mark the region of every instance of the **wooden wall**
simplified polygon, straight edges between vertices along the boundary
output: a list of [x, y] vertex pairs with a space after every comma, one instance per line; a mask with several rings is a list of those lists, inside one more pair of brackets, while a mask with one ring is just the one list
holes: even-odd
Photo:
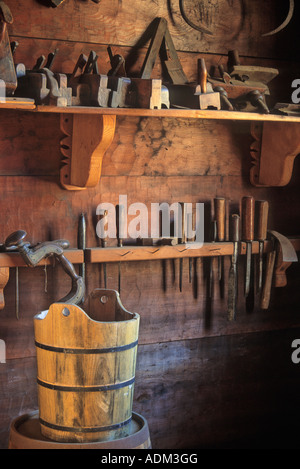
[[[243, 298], [240, 294], [237, 321], [232, 324], [227, 322], [226, 299], [220, 299], [217, 282], [211, 307], [206, 300], [206, 262], [197, 259], [198, 299], [194, 298], [188, 278], [188, 261], [184, 262], [184, 290], [179, 292], [177, 264], [173, 283], [172, 260], [167, 261], [167, 291], [163, 291], [161, 261], [122, 263], [122, 301], [127, 310], [139, 312], [141, 316], [134, 409], [148, 419], [153, 447], [159, 449], [230, 447], [293, 447], [296, 441], [295, 424], [299, 416], [299, 367], [291, 362], [291, 342], [300, 336], [299, 309], [299, 266], [294, 264], [288, 271], [288, 287], [273, 290], [270, 310], [262, 312], [257, 306], [252, 314], [246, 314]], [[102, 178], [97, 187], [85, 191], [71, 192], [62, 189], [59, 183], [60, 154], [59, 143], [62, 136], [59, 125], [59, 115], [43, 115], [1, 110], [0, 115], [0, 183], [1, 243], [15, 229], [25, 229], [31, 243], [60, 238], [69, 239], [71, 247], [76, 247], [78, 217], [82, 211], [87, 215], [87, 247], [98, 246], [95, 228], [95, 209], [100, 202], [117, 203], [120, 194], [128, 195], [128, 203], [143, 202], [149, 207], [151, 202], [205, 202], [206, 219], [210, 219], [212, 199], [221, 195], [228, 199], [231, 212], [237, 209], [243, 195], [249, 195], [270, 201], [269, 227], [287, 235], [299, 235], [299, 162], [296, 158], [292, 180], [285, 188], [254, 188], [249, 181], [251, 135], [250, 123], [166, 118], [118, 117], [115, 137], [103, 160]], [[31, 68], [39, 55], [58, 49], [53, 71], [71, 72], [80, 53], [95, 50], [99, 55], [99, 70], [106, 74], [110, 67], [106, 47], [111, 44], [115, 53], [122, 53], [126, 59], [128, 74], [138, 75], [148, 46], [145, 32], [156, 16], [165, 16], [185, 72], [191, 81], [195, 79], [197, 58], [204, 55], [208, 65], [226, 64], [228, 50], [237, 47], [244, 62], [279, 67], [280, 75], [271, 85], [273, 101], [290, 100], [291, 81], [299, 76], [296, 15], [287, 29], [277, 35], [262, 39], [263, 33], [277, 26], [286, 14], [284, 2], [249, 0], [222, 0], [210, 2], [186, 2], [195, 19], [204, 21], [215, 31], [212, 37], [194, 31], [181, 18], [177, 1], [102, 0], [98, 5], [92, 1], [66, 0], [60, 8], [48, 8], [45, 1], [29, 0], [25, 3], [14, 0], [6, 0], [14, 16], [14, 23], [9, 28], [11, 39], [19, 42], [14, 60]], [[69, 291], [69, 283], [59, 266], [49, 266], [46, 270], [20, 268], [20, 320], [15, 317], [15, 272], [12, 268], [5, 294], [6, 307], [0, 312], [0, 338], [6, 340], [7, 362], [0, 365], [0, 447], [6, 448], [10, 422], [15, 416], [37, 409], [36, 362], [33, 335], [33, 316]], [[103, 286], [103, 271], [99, 264], [87, 265], [87, 290]], [[107, 264], [108, 288], [118, 289], [118, 265]], [[159, 60], [153, 72], [153, 77], [162, 76]], [[226, 271], [231, 259], [225, 259]]]

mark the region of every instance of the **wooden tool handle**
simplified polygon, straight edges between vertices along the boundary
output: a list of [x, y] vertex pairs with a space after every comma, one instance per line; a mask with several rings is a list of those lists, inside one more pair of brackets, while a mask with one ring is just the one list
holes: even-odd
[[214, 199], [214, 203], [215, 217], [217, 225], [217, 237], [218, 241], [224, 241], [225, 237], [225, 198], [218, 197]]
[[201, 59], [198, 59], [198, 83], [200, 84], [201, 88], [201, 93], [206, 93], [207, 91], [207, 71], [205, 61], [202, 57]]
[[232, 66], [236, 65], [240, 65], [240, 62], [239, 53], [237, 49], [233, 50], [228, 51], [228, 60], [230, 65]]
[[254, 237], [254, 221], [255, 203], [254, 198], [251, 196], [247, 196], [242, 198], [242, 239], [245, 241], [253, 241]]
[[267, 237], [267, 231], [268, 217], [269, 205], [268, 201], [262, 200], [258, 201], [256, 201], [256, 206], [255, 211], [257, 215], [257, 231], [256, 238], [261, 241], [265, 240]]
[[232, 240], [234, 242], [239, 242], [240, 238], [240, 216], [237, 214], [233, 214], [231, 218], [231, 222]]
[[276, 256], [276, 251], [272, 251], [267, 254], [266, 269], [265, 281], [262, 293], [260, 304], [261, 309], [265, 310], [268, 309], [270, 301], [271, 293], [274, 268]]

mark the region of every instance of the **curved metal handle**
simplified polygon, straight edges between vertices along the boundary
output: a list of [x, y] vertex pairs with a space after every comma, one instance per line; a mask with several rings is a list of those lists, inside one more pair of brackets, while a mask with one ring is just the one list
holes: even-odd
[[69, 247], [69, 242], [66, 240], [59, 240], [40, 243], [33, 247], [30, 246], [30, 243], [24, 241], [27, 234], [24, 230], [19, 230], [14, 232], [7, 237], [5, 243], [7, 250], [17, 249], [20, 253], [26, 264], [32, 267], [36, 266], [42, 259], [53, 256], [58, 260], [67, 274], [71, 277], [72, 283], [71, 292], [63, 298], [57, 302], [59, 303], [80, 304], [85, 293], [85, 287], [83, 279], [76, 272], [73, 265], [63, 254], [64, 250]]

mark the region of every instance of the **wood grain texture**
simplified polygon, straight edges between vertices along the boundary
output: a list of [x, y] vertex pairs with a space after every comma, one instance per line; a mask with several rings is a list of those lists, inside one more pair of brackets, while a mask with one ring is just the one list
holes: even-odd
[[[298, 421], [299, 379], [298, 367], [291, 362], [291, 341], [299, 336], [299, 264], [293, 264], [287, 271], [287, 287], [272, 290], [270, 309], [262, 313], [257, 306], [251, 315], [246, 313], [243, 298], [240, 294], [236, 322], [228, 324], [226, 300], [220, 297], [217, 280], [217, 263], [214, 263], [215, 293], [211, 303], [206, 302], [207, 264], [197, 259], [197, 299], [188, 278], [188, 261], [183, 261], [183, 291], [179, 292], [179, 270], [176, 264], [174, 282], [172, 261], [135, 262], [121, 263], [121, 297], [124, 307], [141, 315], [134, 408], [148, 419], [154, 448], [218, 447], [293, 446], [293, 423]], [[300, 160], [296, 158], [291, 182], [283, 188], [254, 188], [249, 181], [251, 136], [248, 122], [223, 122], [168, 118], [118, 117], [115, 137], [103, 160], [102, 178], [97, 187], [74, 194], [61, 188], [58, 180], [61, 161], [60, 146], [59, 114], [33, 114], [10, 111], [0, 114], [0, 211], [2, 218], [0, 242], [16, 229], [25, 229], [32, 243], [62, 238], [69, 239], [71, 247], [77, 247], [77, 227], [79, 215], [84, 211], [87, 216], [87, 247], [100, 246], [96, 233], [96, 208], [100, 202], [118, 203], [120, 194], [128, 194], [128, 204], [139, 201], [150, 207], [151, 202], [205, 202], [205, 227], [213, 216], [213, 198], [218, 196], [227, 198], [230, 213], [240, 213], [240, 198], [247, 194], [270, 202], [269, 227], [287, 235], [299, 234], [299, 176]], [[199, 2], [186, 1], [195, 21], [205, 21], [218, 35], [210, 38], [192, 30], [180, 17], [178, 2], [123, 2], [103, 0], [99, 3], [68, 0], [58, 9], [47, 8], [36, 0], [28, 0], [25, 11], [22, 1], [6, 0], [16, 21], [9, 28], [10, 40], [19, 40], [14, 60], [31, 68], [40, 55], [59, 49], [52, 70], [70, 74], [80, 53], [88, 54], [92, 48], [99, 56], [99, 70], [106, 74], [110, 67], [106, 48], [111, 43], [113, 52], [124, 55], [130, 75], [139, 75], [147, 49], [144, 31], [155, 17], [160, 15], [166, 18], [185, 73], [191, 82], [197, 79], [197, 58], [204, 57], [209, 70], [220, 63], [226, 67], [228, 49], [238, 48], [243, 63], [279, 67], [280, 75], [270, 83], [271, 101], [290, 102], [291, 81], [300, 75], [297, 60], [297, 24], [295, 20], [277, 36], [261, 39], [260, 34], [280, 24], [287, 2], [234, 1], [202, 2], [208, 13], [199, 10]], [[36, 363], [32, 317], [69, 291], [69, 282], [60, 266], [49, 265], [45, 268], [19, 269], [20, 319], [15, 318], [15, 272], [12, 268], [5, 292], [5, 306], [0, 315], [0, 338], [5, 340], [7, 348], [7, 363], [1, 365], [0, 431], [2, 448], [7, 447], [9, 423], [16, 416], [37, 408]], [[103, 285], [103, 265], [87, 265], [87, 292]], [[118, 288], [118, 264], [107, 265], [108, 288]], [[159, 59], [153, 68], [153, 78], [160, 78], [163, 70]], [[241, 258], [239, 264], [240, 282], [244, 278]], [[166, 291], [163, 290], [163, 271], [166, 267]], [[226, 256], [224, 269], [227, 275], [230, 261]], [[245, 7], [245, 14], [241, 16], [241, 5]]]
[[115, 116], [99, 115], [91, 115], [77, 114], [72, 116], [63, 114], [61, 117], [61, 129], [66, 135], [61, 142], [61, 150], [64, 157], [63, 162], [63, 166], [60, 172], [60, 181], [64, 188], [70, 190], [81, 190], [90, 187], [95, 187], [99, 182], [101, 176], [102, 160], [114, 137], [116, 118]]
[[[133, 410], [143, 415], [148, 422], [153, 449], [247, 448], [254, 449], [296, 448], [298, 443], [296, 427], [299, 410], [295, 403], [298, 397], [298, 368], [291, 360], [291, 344], [295, 337], [299, 337], [299, 328], [292, 328], [285, 331], [273, 331], [189, 340], [139, 346], [137, 360], [135, 394], [133, 405]], [[9, 427], [12, 420], [17, 416], [37, 409], [38, 404], [35, 378], [36, 372], [36, 361], [34, 357], [21, 360], [10, 360], [7, 364], [0, 367], [1, 382], [1, 422], [0, 447], [4, 449], [8, 447]], [[169, 422], [167, 431], [164, 422]], [[182, 404], [178, 412], [178, 402]]]
[[252, 132], [255, 140], [252, 147], [254, 151], [251, 151], [253, 159], [253, 167], [250, 173], [251, 180], [253, 184], [273, 187], [276, 186], [283, 186], [288, 184], [292, 175], [295, 157], [300, 153], [300, 126], [290, 123], [283, 127], [278, 126], [278, 123], [267, 123], [263, 124], [261, 138], [259, 137], [260, 131], [254, 125]]
[[[42, 420], [41, 431], [44, 436], [57, 441], [76, 442], [102, 441], [121, 438], [127, 434], [132, 412], [139, 320], [139, 316], [124, 309], [116, 292], [103, 289], [93, 292], [94, 299], [93, 303], [98, 314], [99, 321], [92, 320], [86, 312], [76, 305], [56, 304], [51, 305], [47, 313], [42, 313], [34, 317], [35, 340], [37, 352], [37, 370], [39, 405], [39, 415]], [[111, 314], [111, 318], [107, 319], [107, 308]], [[95, 298], [99, 299], [95, 305]]]
[[[121, 3], [116, 0], [104, 0], [99, 4], [88, 4], [79, 0], [65, 2], [60, 8], [54, 10], [32, 0], [28, 0], [27, 11], [25, 16], [21, 4], [16, 0], [7, 0], [15, 21], [8, 29], [11, 35], [39, 38], [70, 40], [74, 42], [84, 42], [125, 45], [132, 46], [149, 40], [149, 26], [156, 17], [163, 17], [167, 19], [171, 35], [177, 50], [210, 52], [215, 53], [226, 53], [231, 49], [238, 48], [242, 55], [256, 56], [258, 49], [263, 57], [273, 57], [276, 45], [276, 56], [282, 58], [293, 55], [289, 50], [284, 48], [282, 43], [277, 43], [277, 36], [261, 37], [265, 33], [277, 27], [286, 17], [285, 6], [267, 2], [262, 3], [258, 0], [247, 0], [243, 2], [236, 0], [229, 1], [225, 0], [220, 2], [205, 0], [200, 4], [192, 0], [186, 2], [187, 12], [195, 23], [205, 24], [214, 32], [212, 36], [200, 33], [189, 26], [183, 19], [180, 13], [178, 1], [173, 0], [166, 2], [144, 1], [138, 3], [126, 0]], [[292, 43], [296, 46], [296, 11], [292, 22], [281, 34], [287, 43]]]

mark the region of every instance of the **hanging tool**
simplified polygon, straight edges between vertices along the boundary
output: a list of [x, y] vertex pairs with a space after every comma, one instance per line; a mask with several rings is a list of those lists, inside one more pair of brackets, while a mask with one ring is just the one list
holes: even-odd
[[232, 321], [236, 319], [236, 310], [238, 294], [238, 256], [239, 252], [240, 230], [240, 216], [237, 214], [233, 214], [231, 218], [231, 236], [233, 244], [233, 253], [231, 261], [231, 266], [229, 271], [228, 286], [228, 320]]
[[267, 231], [268, 217], [269, 205], [268, 201], [263, 200], [259, 200], [254, 204], [256, 205], [255, 210], [256, 215], [257, 219], [256, 226], [257, 227], [256, 234], [256, 238], [259, 242], [259, 252], [258, 273], [258, 279], [257, 292], [260, 296], [262, 290], [263, 268], [264, 241], [267, 239]]
[[[107, 288], [107, 274], [106, 263], [103, 263], [104, 282], [104, 287]], [[103, 225], [103, 230], [108, 220], [108, 210], [104, 210], [103, 217], [102, 215]], [[107, 245], [107, 236], [104, 236], [104, 232], [101, 238], [101, 239], [102, 248], [103, 247], [104, 249]], [[100, 217], [101, 219], [101, 216]]]
[[[180, 244], [186, 244], [187, 240], [186, 228], [187, 226], [187, 204], [182, 202], [179, 204], [181, 208], [181, 217], [179, 216], [178, 218], [180, 223], [181, 220], [181, 231], [179, 228], [180, 240]], [[179, 258], [179, 287], [181, 293], [182, 291], [183, 269], [183, 258]]]
[[[212, 299], [214, 295], [214, 261], [215, 257], [211, 255], [210, 260], [209, 277], [208, 281], [209, 281], [208, 291], [208, 295], [210, 299]], [[217, 238], [217, 221], [213, 219], [211, 226], [211, 233], [210, 238], [212, 243], [215, 243]]]
[[287, 16], [283, 22], [283, 23], [273, 30], [269, 32], [262, 34], [262, 37], [265, 37], [277, 34], [279, 32], [285, 28], [289, 23], [291, 20], [293, 16], [294, 10], [294, 0], [289, 0], [289, 10]]
[[16, 266], [15, 271], [15, 303], [16, 319], [19, 320], [19, 271], [18, 266]]
[[189, 26], [198, 31], [209, 35], [213, 35], [212, 31], [205, 26], [201, 24], [202, 25], [197, 25], [192, 21], [190, 20], [185, 11], [184, 4], [184, 0], [179, 0], [179, 5], [181, 14], [184, 20]]
[[[273, 276], [276, 258], [277, 254], [281, 258], [281, 262], [285, 262], [289, 263], [294, 262], [298, 262], [298, 258], [294, 247], [288, 238], [274, 230], [269, 230], [268, 233], [270, 235], [273, 246], [271, 252], [267, 252], [267, 258], [266, 263], [264, 283], [262, 291], [260, 306], [263, 310], [268, 309], [270, 301]], [[277, 286], [282, 286], [281, 282]], [[274, 282], [276, 287], [276, 281], [275, 282]]]
[[254, 226], [255, 206], [255, 202], [253, 196], [247, 196], [242, 198], [242, 240], [247, 244], [246, 257], [245, 286], [245, 294], [247, 311], [251, 311], [254, 306], [254, 274], [252, 262], [252, 243], [254, 239]]
[[[78, 249], [83, 250], [83, 255], [86, 248], [86, 221], [84, 213], [82, 213], [79, 218], [78, 229], [78, 239], [77, 246], [78, 244]], [[79, 265], [79, 275], [82, 277], [84, 284], [86, 281], [85, 262], [83, 262], [83, 263]], [[83, 295], [81, 302], [84, 303], [84, 297]]]
[[[217, 241], [224, 242], [225, 238], [225, 198], [219, 197], [214, 198], [214, 208], [216, 223], [217, 237]], [[218, 262], [218, 277], [220, 286], [220, 290], [221, 298], [224, 298], [224, 257], [219, 255]]]
[[[116, 219], [117, 237], [118, 247], [122, 247], [123, 245], [123, 240], [122, 233], [124, 233], [125, 213], [125, 209], [123, 205], [117, 205], [116, 208]], [[118, 271], [118, 291], [120, 295], [121, 289], [121, 262], [119, 262]]]
[[214, 92], [211, 83], [207, 82], [207, 70], [205, 60], [202, 58], [198, 60], [198, 85], [196, 86], [195, 95], [199, 97], [199, 106], [201, 110], [210, 109], [214, 109], [221, 110], [220, 96], [220, 92]]
[[66, 240], [60, 240], [44, 242], [32, 247], [30, 243], [23, 241], [27, 233], [22, 230], [18, 230], [8, 236], [5, 241], [6, 250], [18, 250], [22, 258], [28, 266], [35, 267], [42, 259], [54, 256], [61, 265], [66, 273], [71, 277], [72, 283], [72, 287], [68, 295], [59, 300], [60, 303], [65, 303], [80, 304], [81, 300], [85, 293], [85, 285], [82, 278], [77, 274], [72, 263], [64, 256], [64, 249], [69, 248], [69, 242]]
[[276, 255], [276, 253], [275, 242], [274, 237], [272, 241], [273, 247], [271, 251], [267, 253], [265, 269], [265, 273], [264, 284], [262, 290], [260, 302], [260, 308], [263, 310], [267, 310], [269, 306], [270, 301], [272, 284]]
[[[195, 240], [195, 234], [191, 235], [193, 233], [193, 229], [195, 224], [195, 214], [190, 212], [191, 213], [187, 213], [187, 231], [188, 241], [190, 242], [194, 242]], [[192, 257], [189, 257], [189, 283], [192, 283], [193, 259]]]

